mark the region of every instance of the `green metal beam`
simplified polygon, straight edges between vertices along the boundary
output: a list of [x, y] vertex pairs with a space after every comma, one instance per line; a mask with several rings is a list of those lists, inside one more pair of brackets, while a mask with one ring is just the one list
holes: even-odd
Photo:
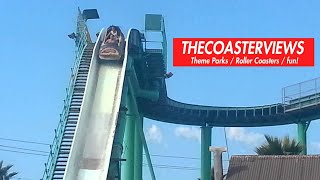
[[205, 127], [201, 127], [201, 180], [210, 180], [211, 178], [211, 151], [210, 153], [209, 148], [211, 145], [211, 140], [212, 128], [207, 126]]
[[137, 96], [140, 97], [152, 100], [153, 101], [157, 101], [159, 97], [159, 91], [153, 90], [155, 91], [150, 90], [146, 90], [140, 89], [138, 92]]
[[121, 172], [121, 171], [119, 168], [121, 164], [121, 158], [123, 151], [123, 147], [122, 143], [123, 141], [126, 123], [126, 121], [125, 116], [120, 116], [118, 122], [115, 137], [113, 145], [111, 157], [110, 166], [108, 174], [108, 179], [114, 179], [119, 176], [120, 176]]
[[150, 155], [147, 144], [144, 134], [142, 126], [143, 125], [137, 124], [140, 134], [142, 142], [146, 156], [146, 158], [148, 165], [151, 176], [151, 178], [152, 180], [156, 180], [155, 174], [154, 172], [152, 163]]
[[[155, 175], [152, 164], [150, 155], [147, 144], [144, 134], [143, 130], [142, 123], [136, 123], [137, 128], [141, 138], [144, 149], [146, 156], [146, 158], [148, 165], [152, 180], [156, 180]], [[130, 93], [130, 101], [132, 101], [134, 106], [134, 111], [133, 113], [138, 115], [139, 113], [138, 107], [136, 101], [136, 96], [135, 98], [134, 93]], [[131, 81], [128, 81], [129, 89], [130, 92], [135, 92], [135, 90], [133, 86]]]
[[134, 180], [142, 180], [142, 174], [143, 156], [143, 149], [142, 142], [138, 126], [143, 126], [143, 116], [140, 116], [136, 118], [135, 121], [136, 126], [135, 127], [135, 138], [134, 161], [135, 166], [134, 167]]
[[[124, 167], [122, 171], [121, 172], [121, 176], [123, 179], [124, 180], [132, 180], [132, 177], [134, 177], [134, 143], [135, 137], [134, 139], [135, 129], [135, 116], [127, 116], [125, 117], [126, 121], [126, 125], [124, 141], [124, 159], [126, 159], [127, 160], [123, 163]], [[127, 106], [128, 110], [127, 112], [128, 114], [132, 114], [133, 112], [134, 102], [131, 101], [131, 99], [127, 99]]]
[[303, 150], [301, 154], [306, 155], [307, 153], [307, 142], [306, 144], [307, 139], [306, 135], [307, 131], [307, 126], [306, 122], [302, 122], [298, 123], [298, 139], [299, 143], [303, 146]]
[[[121, 110], [120, 110], [119, 114], [118, 119], [115, 136], [113, 144], [113, 148], [112, 150], [110, 166], [108, 174], [108, 179], [115, 179], [115, 178], [120, 176], [121, 178], [121, 165], [123, 149], [123, 145], [125, 133], [126, 123], [126, 112]], [[122, 93], [121, 104], [120, 106], [127, 106], [128, 102], [128, 97], [127, 99], [128, 93], [128, 86], [126, 81], [125, 80]]]
[[135, 92], [135, 97], [140, 97], [152, 100], [153, 101], [154, 101], [158, 100], [159, 96], [159, 91], [145, 90], [141, 89], [136, 74], [134, 67], [132, 66], [131, 68], [127, 70], [127, 74], [130, 74], [130, 77], [129, 77], [133, 88]]

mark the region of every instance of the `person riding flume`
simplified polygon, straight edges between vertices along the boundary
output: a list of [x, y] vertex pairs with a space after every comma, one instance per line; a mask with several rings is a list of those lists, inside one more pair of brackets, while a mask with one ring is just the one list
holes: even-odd
[[107, 39], [109, 39], [111, 35], [116, 36], [114, 37], [118, 38], [118, 33], [116, 29], [114, 29], [116, 28], [112, 26], [111, 30], [107, 33], [106, 38]]
[[111, 34], [109, 39], [106, 40], [106, 43], [111, 44], [118, 44], [117, 40], [118, 42], [118, 38]]
[[114, 28], [116, 27], [112, 27], [110, 33], [111, 35], [118, 36], [118, 33], [116, 29]]
[[117, 31], [115, 27], [113, 25], [110, 31], [107, 35], [106, 37], [106, 41], [108, 44], [108, 39], [111, 39], [112, 38], [116, 40], [118, 45], [119, 46], [120, 46], [121, 40], [121, 36], [119, 36]]
[[115, 60], [123, 60], [124, 52], [124, 37], [121, 31], [121, 29], [116, 26], [110, 26], [103, 32], [104, 36], [102, 40], [99, 51], [99, 58], [102, 60], [114, 61]]

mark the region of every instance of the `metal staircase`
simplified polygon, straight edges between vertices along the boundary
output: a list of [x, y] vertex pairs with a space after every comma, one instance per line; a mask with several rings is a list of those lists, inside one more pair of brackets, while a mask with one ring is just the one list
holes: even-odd
[[90, 67], [91, 57], [92, 57], [93, 45], [89, 44], [85, 50], [80, 61], [80, 62], [77, 74], [75, 78], [74, 90], [71, 99], [69, 109], [69, 113], [67, 118], [63, 136], [58, 154], [56, 165], [53, 175], [53, 179], [63, 179], [63, 177], [65, 170], [73, 139], [78, 120], [84, 94], [88, 73]]
[[147, 50], [146, 51], [146, 57], [148, 68], [148, 74], [150, 78], [163, 78], [165, 73], [166, 73], [165, 64], [165, 62], [161, 50], [157, 49], [149, 49]]
[[72, 74], [69, 92], [65, 101], [64, 111], [60, 116], [61, 119], [58, 127], [55, 131], [55, 139], [53, 144], [51, 147], [48, 163], [46, 166], [46, 170], [44, 175], [43, 180], [58, 180], [63, 179], [64, 174], [71, 147], [73, 141], [75, 130], [77, 126], [80, 110], [82, 103], [89, 70], [93, 51], [94, 43], [88, 43], [82, 54], [78, 64], [76, 62], [74, 69], [74, 73]]

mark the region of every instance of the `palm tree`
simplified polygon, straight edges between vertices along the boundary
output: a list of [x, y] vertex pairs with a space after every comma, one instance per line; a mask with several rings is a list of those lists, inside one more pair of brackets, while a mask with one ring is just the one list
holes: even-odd
[[267, 135], [265, 135], [266, 141], [264, 144], [259, 147], [257, 147], [255, 148], [255, 152], [259, 155], [296, 155], [300, 154], [303, 150], [303, 146], [298, 143], [295, 139], [290, 139], [289, 136], [286, 136], [282, 139], [276, 138], [278, 137], [274, 137]]
[[19, 173], [15, 172], [9, 173], [10, 168], [14, 167], [12, 166], [14, 165], [8, 165], [4, 167], [2, 167], [3, 165], [3, 161], [0, 161], [0, 180], [8, 180], [13, 179], [11, 178], [18, 174]]

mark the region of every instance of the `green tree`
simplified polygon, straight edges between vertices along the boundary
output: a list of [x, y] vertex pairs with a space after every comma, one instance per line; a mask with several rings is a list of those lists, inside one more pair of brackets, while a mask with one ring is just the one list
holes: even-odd
[[11, 178], [18, 174], [17, 172], [11, 172], [10, 174], [9, 170], [14, 166], [12, 165], [3, 166], [3, 161], [0, 161], [0, 180], [8, 180], [13, 179]]
[[265, 143], [260, 146], [255, 148], [255, 152], [259, 155], [296, 155], [300, 154], [303, 150], [303, 146], [298, 143], [295, 139], [290, 139], [289, 136], [285, 136], [283, 139], [279, 139], [279, 138], [267, 135], [265, 135], [266, 141]]

